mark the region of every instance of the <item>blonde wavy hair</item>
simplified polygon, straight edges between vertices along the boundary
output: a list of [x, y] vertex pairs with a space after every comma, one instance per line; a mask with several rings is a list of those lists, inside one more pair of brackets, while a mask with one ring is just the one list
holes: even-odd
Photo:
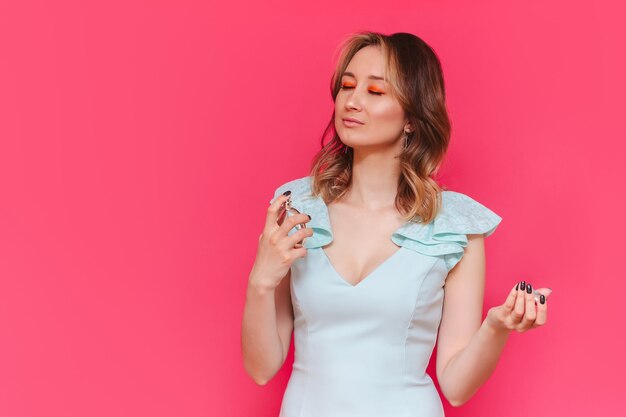
[[[401, 175], [399, 179], [395, 205], [406, 221], [429, 223], [441, 209], [441, 188], [432, 176], [436, 174], [445, 156], [449, 142], [451, 125], [446, 107], [443, 75], [440, 62], [433, 49], [417, 36], [407, 33], [398, 33], [386, 35], [376, 32], [365, 31], [350, 35], [340, 44], [338, 61], [331, 79], [331, 94], [334, 102], [341, 87], [341, 77], [353, 56], [362, 48], [371, 45], [380, 47], [385, 61], [383, 76], [390, 82], [392, 96], [398, 100], [413, 128], [407, 139], [407, 143], [399, 157]], [[335, 129], [335, 111], [322, 135], [320, 151], [313, 158], [310, 171], [312, 182], [311, 190], [314, 195], [321, 196], [327, 204], [344, 196], [351, 182], [353, 150], [341, 141]], [[324, 139], [332, 134], [331, 140], [324, 145]]]

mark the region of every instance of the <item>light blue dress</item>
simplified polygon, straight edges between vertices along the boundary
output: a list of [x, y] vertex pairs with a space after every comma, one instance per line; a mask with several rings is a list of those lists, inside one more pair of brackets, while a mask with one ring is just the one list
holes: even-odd
[[[467, 234], [492, 234], [502, 218], [467, 195], [452, 191], [442, 191], [442, 208], [434, 220], [427, 224], [407, 222], [394, 232], [391, 239], [400, 248], [357, 285], [350, 284], [337, 273], [322, 248], [330, 243], [333, 238], [327, 207], [322, 198], [311, 196], [311, 177], [304, 177], [286, 183], [276, 189], [274, 199], [285, 191], [291, 190], [292, 207], [313, 217], [306, 225], [313, 228], [314, 235], [305, 239], [307, 255], [294, 261], [291, 268], [291, 295], [294, 312], [294, 331], [295, 357], [292, 370], [281, 405], [280, 417], [443, 417], [444, 413], [441, 400], [431, 378], [426, 371], [436, 340], [442, 312], [445, 280], [448, 273], [461, 258], [468, 243]], [[293, 227], [289, 235], [297, 231]]]

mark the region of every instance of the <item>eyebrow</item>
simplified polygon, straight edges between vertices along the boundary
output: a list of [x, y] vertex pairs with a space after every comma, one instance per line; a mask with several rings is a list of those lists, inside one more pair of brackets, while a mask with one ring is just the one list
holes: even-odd
[[[374, 75], [370, 75], [369, 77], [368, 75], [368, 79], [372, 79], [377, 80], [386, 81], [383, 77]], [[343, 76], [345, 75], [350, 76], [354, 78], [356, 78], [353, 73], [349, 72], [345, 72], [341, 75]]]

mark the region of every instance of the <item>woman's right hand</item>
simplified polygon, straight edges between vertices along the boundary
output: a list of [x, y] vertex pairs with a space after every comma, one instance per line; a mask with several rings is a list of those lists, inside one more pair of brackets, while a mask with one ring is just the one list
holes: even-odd
[[297, 244], [305, 238], [314, 235], [311, 227], [303, 227], [288, 237], [288, 232], [298, 224], [310, 221], [309, 216], [304, 213], [296, 214], [292, 216], [286, 216], [282, 224], [278, 226], [278, 219], [284, 207], [281, 206], [290, 198], [284, 195], [279, 195], [270, 205], [267, 210], [266, 222], [263, 231], [259, 237], [259, 240], [256, 257], [250, 276], [250, 282], [259, 287], [270, 290], [275, 289], [288, 272], [295, 259], [306, 256], [307, 248]]

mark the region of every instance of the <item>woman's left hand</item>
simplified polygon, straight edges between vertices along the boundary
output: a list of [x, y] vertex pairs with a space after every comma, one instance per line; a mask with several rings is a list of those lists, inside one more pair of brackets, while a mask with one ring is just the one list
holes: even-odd
[[[515, 330], [522, 333], [545, 324], [547, 319], [547, 298], [553, 291], [549, 288], [539, 288], [533, 291], [531, 285], [522, 281], [512, 289], [506, 300], [502, 305], [491, 308], [488, 312], [486, 319], [488, 325], [495, 329], [502, 330]], [[535, 299], [534, 291], [545, 297], [545, 303], [536, 302]]]

